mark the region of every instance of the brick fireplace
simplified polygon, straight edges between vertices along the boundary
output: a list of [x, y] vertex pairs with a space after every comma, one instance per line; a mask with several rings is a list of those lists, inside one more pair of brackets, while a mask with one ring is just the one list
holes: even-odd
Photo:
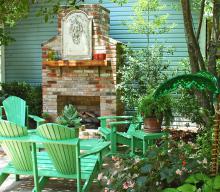
[[[71, 10], [64, 7], [58, 16], [58, 35], [43, 43], [42, 46], [42, 56], [43, 60], [42, 65], [43, 112], [47, 112], [55, 118], [62, 110], [65, 104], [73, 104], [81, 112], [86, 111], [93, 112], [99, 116], [110, 115], [119, 115], [123, 112], [123, 108], [118, 99], [116, 91], [117, 76], [116, 74], [120, 61], [121, 43], [109, 37], [109, 10], [108, 10], [100, 5], [81, 5], [79, 10]], [[70, 47], [67, 51], [68, 54], [65, 54], [65, 44], [64, 36], [65, 34], [63, 26], [66, 18], [76, 11], [76, 17], [72, 17], [71, 24], [73, 25], [73, 30], [84, 31], [83, 26], [74, 26], [78, 21], [75, 18], [82, 14], [82, 18], [88, 17], [88, 27], [91, 26], [91, 41], [85, 41], [89, 44], [85, 49], [83, 48], [84, 44], [79, 47], [83, 51], [72, 51], [77, 54], [78, 55], [71, 55], [71, 51], [74, 47], [67, 45]], [[73, 32], [71, 38], [75, 43], [80, 34], [78, 36]], [[86, 39], [89, 35], [88, 31], [85, 37]], [[89, 21], [93, 23], [90, 26]], [[66, 30], [66, 34], [70, 31]]]

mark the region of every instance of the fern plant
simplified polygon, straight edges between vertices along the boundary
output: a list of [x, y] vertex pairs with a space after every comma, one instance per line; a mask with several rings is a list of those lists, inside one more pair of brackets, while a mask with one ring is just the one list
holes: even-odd
[[58, 116], [56, 122], [59, 124], [72, 128], [79, 128], [81, 125], [81, 118], [80, 118], [76, 109], [73, 105], [70, 104], [65, 106], [61, 116]]

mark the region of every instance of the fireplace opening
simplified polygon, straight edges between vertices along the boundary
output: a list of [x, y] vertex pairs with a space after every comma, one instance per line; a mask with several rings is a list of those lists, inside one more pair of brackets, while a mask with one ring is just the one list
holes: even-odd
[[83, 126], [84, 124], [86, 129], [98, 129], [98, 128], [100, 125], [98, 118], [100, 115], [100, 97], [98, 96], [67, 96], [59, 95], [57, 98], [57, 104], [58, 114], [62, 114], [61, 113], [65, 105], [71, 104], [75, 106], [79, 114], [79, 115], [82, 119], [81, 123], [82, 123]]

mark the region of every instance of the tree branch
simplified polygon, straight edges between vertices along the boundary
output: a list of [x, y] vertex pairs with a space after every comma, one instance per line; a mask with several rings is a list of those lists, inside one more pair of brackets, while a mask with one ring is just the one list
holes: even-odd
[[197, 41], [198, 41], [200, 36], [203, 19], [204, 13], [205, 4], [205, 0], [202, 0], [201, 2], [200, 15], [199, 19], [199, 23], [196, 36]]

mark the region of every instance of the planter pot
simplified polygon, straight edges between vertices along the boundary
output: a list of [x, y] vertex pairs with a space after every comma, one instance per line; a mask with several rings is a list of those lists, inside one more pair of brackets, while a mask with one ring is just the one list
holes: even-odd
[[147, 132], [152, 133], [156, 133], [161, 132], [161, 122], [156, 118], [145, 118], [144, 121], [144, 130]]
[[94, 60], [98, 60], [99, 59], [99, 55], [97, 54], [93, 54], [93, 58]]
[[93, 57], [94, 60], [105, 60], [106, 58], [106, 54], [94, 54]]
[[98, 56], [98, 60], [105, 60], [106, 58], [106, 54], [99, 54]]

